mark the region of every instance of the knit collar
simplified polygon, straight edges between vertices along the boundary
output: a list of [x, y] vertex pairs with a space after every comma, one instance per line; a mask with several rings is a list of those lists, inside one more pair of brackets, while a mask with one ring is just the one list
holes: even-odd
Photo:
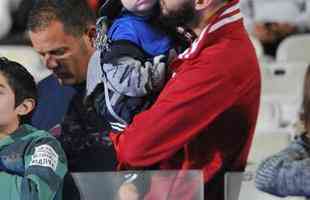
[[242, 21], [242, 14], [241, 16], [238, 0], [233, 0], [220, 9], [211, 17], [210, 21], [203, 30], [199, 36], [191, 45], [191, 46], [178, 56], [178, 59], [191, 59], [197, 56], [197, 55], [205, 46], [208, 41], [209, 43], [211, 39], [210, 35], [217, 35], [216, 33], [223, 29], [227, 28], [232, 24], [239, 21]]
[[0, 140], [0, 146], [7, 145], [13, 143], [20, 138], [21, 138], [36, 130], [36, 129], [29, 125], [25, 124], [24, 124], [19, 127], [19, 128], [9, 135], [4, 138]]

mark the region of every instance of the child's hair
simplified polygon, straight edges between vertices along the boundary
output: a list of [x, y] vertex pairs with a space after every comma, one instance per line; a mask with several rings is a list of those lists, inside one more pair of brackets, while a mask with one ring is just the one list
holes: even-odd
[[103, 16], [107, 17], [108, 22], [110, 22], [110, 23], [120, 14], [123, 7], [121, 0], [104, 0], [99, 10], [99, 16]]
[[[15, 106], [17, 106], [21, 104], [25, 99], [30, 98], [34, 99], [36, 103], [37, 99], [37, 91], [36, 84], [32, 75], [27, 71], [25, 67], [18, 63], [10, 60], [4, 57], [0, 57], [0, 72], [6, 79], [9, 85], [13, 91], [15, 96]], [[22, 116], [21, 115], [20, 122], [21, 123], [26, 123], [30, 122], [31, 115], [32, 111], [28, 115]]]

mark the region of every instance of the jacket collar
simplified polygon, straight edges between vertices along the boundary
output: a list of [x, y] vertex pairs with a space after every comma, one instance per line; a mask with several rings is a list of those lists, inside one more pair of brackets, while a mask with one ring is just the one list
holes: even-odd
[[234, 23], [239, 21], [242, 22], [242, 14], [241, 16], [238, 0], [234, 0], [227, 4], [219, 10], [211, 17], [210, 21], [203, 30], [199, 36], [191, 45], [191, 46], [178, 56], [178, 59], [184, 60], [185, 59], [191, 59], [195, 57], [205, 46], [207, 42], [211, 42], [210, 41], [213, 37], [211, 39], [210, 35], [221, 35], [216, 33], [225, 28], [229, 27], [230, 24]]
[[22, 138], [37, 130], [35, 128], [29, 125], [25, 124], [23, 124], [16, 130], [12, 133], [10, 134], [6, 137], [0, 140], [0, 147], [8, 145], [12, 143], [13, 143], [21, 138]]

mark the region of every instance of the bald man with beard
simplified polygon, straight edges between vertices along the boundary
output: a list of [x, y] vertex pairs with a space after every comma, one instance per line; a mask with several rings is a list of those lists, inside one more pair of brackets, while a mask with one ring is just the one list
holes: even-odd
[[[224, 174], [228, 171], [242, 171], [245, 167], [255, 128], [257, 118], [260, 95], [261, 80], [257, 58], [253, 47], [244, 28], [237, 0], [226, 1], [222, 0], [161, 0], [161, 8], [163, 23], [171, 27], [185, 27], [193, 32], [197, 39], [169, 65], [173, 72], [172, 77], [165, 86], [157, 100], [151, 108], [137, 115], [129, 126], [121, 133], [110, 134], [116, 150], [120, 169], [175, 169], [180, 170], [199, 169], [203, 171], [206, 199], [217, 200], [224, 199]], [[192, 188], [192, 194], [185, 193], [175, 190], [176, 194], [169, 194], [177, 199], [192, 199], [195, 192]], [[150, 192], [145, 199], [157, 199], [152, 192], [155, 186], [152, 182]]]

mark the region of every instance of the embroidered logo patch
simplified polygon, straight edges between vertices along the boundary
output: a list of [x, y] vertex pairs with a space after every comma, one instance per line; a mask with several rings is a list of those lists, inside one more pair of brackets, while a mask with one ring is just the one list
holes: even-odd
[[37, 147], [35, 147], [35, 151], [33, 155], [32, 156], [31, 161], [29, 166], [39, 166], [48, 167], [54, 170], [55, 171], [57, 167], [58, 161], [58, 155], [52, 147], [46, 144], [42, 145]]

